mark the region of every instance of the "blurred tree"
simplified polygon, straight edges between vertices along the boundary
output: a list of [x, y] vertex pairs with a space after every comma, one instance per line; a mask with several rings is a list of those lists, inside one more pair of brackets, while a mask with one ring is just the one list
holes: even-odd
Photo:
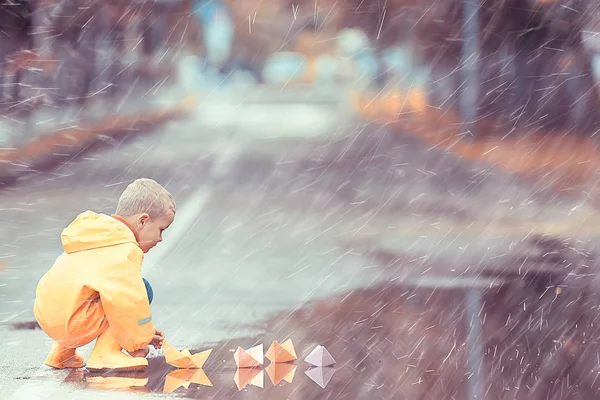
[[[581, 133], [592, 134], [598, 129], [599, 122], [596, 110], [600, 104], [591, 67], [591, 57], [582, 40], [582, 32], [599, 12], [597, 2], [592, 0], [480, 0], [480, 76], [479, 115], [500, 124], [504, 133], [515, 127], [549, 130], [575, 130]], [[270, 2], [255, 0], [227, 0], [237, 17], [241, 42], [248, 43], [255, 39], [254, 45], [267, 54], [277, 49], [282, 36], [289, 42], [311, 20], [322, 41], [332, 40], [342, 28], [360, 28], [368, 34], [378, 55], [386, 48], [410, 44], [415, 53], [417, 69], [419, 63], [430, 72], [429, 83], [430, 101], [438, 106], [458, 107], [457, 101], [461, 86], [462, 2], [457, 0], [319, 0], [282, 0]], [[256, 39], [270, 36], [261, 46]]]
[[[503, 0], [494, 2], [482, 0], [480, 11], [480, 80], [482, 87], [479, 100], [480, 115], [494, 118], [505, 122], [506, 126], [516, 126], [549, 130], [574, 130], [591, 134], [598, 128], [597, 108], [600, 104], [591, 67], [591, 57], [582, 44], [582, 31], [588, 22], [588, 15], [586, 11], [591, 4], [586, 0]], [[408, 20], [409, 25], [415, 26], [416, 48], [421, 59], [432, 67], [435, 83], [450, 86], [450, 93], [458, 93], [460, 86], [460, 61], [462, 10], [462, 2], [422, 0], [420, 4], [420, 12], [414, 9]], [[455, 99], [438, 98], [434, 102], [455, 105]]]

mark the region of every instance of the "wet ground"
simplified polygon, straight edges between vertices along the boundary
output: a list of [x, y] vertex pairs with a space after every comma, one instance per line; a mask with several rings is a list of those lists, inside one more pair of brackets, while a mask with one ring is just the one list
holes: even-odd
[[[199, 127], [188, 121], [171, 124], [159, 135], [129, 142], [36, 178], [1, 194], [2, 236], [0, 282], [0, 336], [6, 344], [0, 363], [6, 376], [0, 378], [0, 393], [15, 393], [15, 398], [27, 398], [22, 389], [27, 387], [44, 398], [117, 397], [133, 386], [150, 396], [168, 391], [191, 398], [263, 398], [468, 399], [480, 392], [488, 399], [588, 399], [596, 396], [598, 363], [596, 324], [598, 288], [595, 257], [598, 236], [596, 211], [582, 196], [564, 195], [554, 188], [536, 187], [531, 180], [486, 164], [462, 159], [414, 137], [394, 134], [376, 125], [359, 122], [326, 135], [275, 137], [251, 130]], [[160, 352], [152, 352], [147, 375], [99, 377], [77, 372], [55, 374], [39, 369], [50, 343], [41, 330], [13, 330], [14, 323], [28, 328], [36, 282], [59, 252], [59, 231], [79, 212], [88, 208], [110, 213], [123, 186], [140, 175], [155, 178], [172, 190], [178, 203], [178, 217], [155, 252], [148, 255], [144, 271], [154, 288], [153, 319], [174, 346], [196, 350], [214, 349], [203, 370], [213, 386], [190, 383], [188, 388], [173, 389], [174, 381], [187, 379], [165, 364]], [[244, 348], [292, 338], [299, 356], [293, 378], [273, 384], [268, 371], [280, 378], [292, 371], [265, 368], [262, 387], [250, 386], [239, 390], [234, 380], [236, 373], [233, 353], [239, 344]], [[324, 345], [337, 361], [331, 380], [322, 388], [306, 374], [308, 365], [301, 360], [318, 344]], [[332, 369], [308, 374], [331, 374]]]
[[[330, 398], [374, 399], [468, 399], [471, 379], [477, 379], [467, 366], [468, 351], [467, 336], [472, 326], [467, 310], [468, 295], [464, 289], [385, 284], [368, 290], [355, 290], [347, 294], [312, 303], [298, 310], [277, 315], [268, 321], [264, 333], [258, 337], [224, 341], [213, 346], [213, 351], [201, 373], [175, 369], [166, 364], [163, 357], [152, 358], [147, 373], [127, 374], [88, 374], [81, 370], [73, 371], [63, 383], [81, 389], [168, 393], [196, 399], [225, 398], [279, 399]], [[596, 341], [588, 337], [596, 331], [593, 326], [585, 285], [574, 286], [559, 278], [537, 275], [532, 280], [511, 280], [481, 291], [483, 306], [473, 317], [482, 319], [482, 342], [484, 354], [480, 365], [485, 396], [490, 399], [587, 399], [595, 397], [600, 386], [596, 381], [597, 360]], [[263, 369], [236, 369], [232, 354], [238, 346], [249, 348], [262, 343], [267, 350], [271, 340], [283, 341], [289, 337], [293, 340], [299, 361], [272, 365], [268, 361]], [[311, 367], [303, 360], [318, 343], [324, 345], [337, 361], [334, 366], [321, 368]], [[584, 346], [590, 353], [584, 355]]]

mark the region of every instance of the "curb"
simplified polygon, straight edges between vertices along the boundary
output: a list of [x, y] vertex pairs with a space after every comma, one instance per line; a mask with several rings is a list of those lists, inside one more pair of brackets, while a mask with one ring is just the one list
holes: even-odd
[[142, 134], [147, 133], [158, 125], [188, 115], [196, 105], [196, 98], [188, 97], [178, 104], [164, 108], [143, 111], [128, 115], [112, 117], [102, 121], [87, 123], [82, 123], [80, 127], [52, 131], [39, 137], [20, 147], [0, 151], [0, 189], [20, 181], [33, 173], [50, 171], [61, 163], [81, 156], [105, 141], [108, 137], [114, 139], [123, 138], [132, 134]]
[[507, 133], [495, 126], [492, 119], [478, 121], [478, 130], [487, 134], [477, 138], [462, 139], [466, 136], [461, 127], [461, 119], [458, 114], [448, 109], [434, 107], [428, 104], [425, 93], [421, 89], [403, 92], [398, 91], [387, 96], [370, 96], [359, 93], [353, 95], [354, 106], [357, 113], [367, 120], [381, 123], [390, 127], [393, 133], [415, 136], [427, 142], [434, 148], [453, 153], [461, 158], [495, 166], [526, 178], [531, 178], [541, 187], [553, 187], [560, 190], [562, 194], [579, 194], [591, 185], [595, 186], [597, 172], [600, 170], [600, 158], [597, 153], [597, 140], [591, 137], [585, 137], [574, 132], [555, 132], [551, 134], [547, 132], [519, 130], [515, 129]]

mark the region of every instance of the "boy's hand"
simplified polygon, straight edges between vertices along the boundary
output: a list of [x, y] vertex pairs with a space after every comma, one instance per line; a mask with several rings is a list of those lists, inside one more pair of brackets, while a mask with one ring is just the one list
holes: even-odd
[[154, 337], [150, 343], [153, 346], [157, 349], [163, 348], [162, 347], [162, 343], [164, 340], [164, 333], [158, 330], [155, 330], [155, 334]]
[[136, 351], [130, 353], [131, 356], [134, 357], [141, 357], [145, 358], [149, 353], [150, 349], [149, 350], [149, 346], [145, 346], [145, 347]]

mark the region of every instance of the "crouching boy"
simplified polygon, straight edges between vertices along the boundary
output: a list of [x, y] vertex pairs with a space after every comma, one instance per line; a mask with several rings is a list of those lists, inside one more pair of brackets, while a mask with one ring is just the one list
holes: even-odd
[[55, 368], [79, 368], [85, 366], [82, 357], [76, 353], [76, 349], [98, 339], [85, 365], [90, 370], [123, 370], [134, 371], [145, 370], [148, 365], [146, 357], [149, 351], [149, 344], [159, 349], [165, 336], [153, 326], [150, 305], [153, 296], [151, 286], [141, 275], [142, 260], [145, 253], [162, 241], [162, 234], [173, 222], [175, 215], [175, 203], [170, 193], [156, 182], [149, 179], [138, 179], [129, 185], [120, 197], [115, 214], [111, 216], [88, 211], [82, 213], [62, 231], [61, 238], [64, 251], [41, 279], [37, 287], [34, 314], [40, 326], [55, 342], [45, 364]]

